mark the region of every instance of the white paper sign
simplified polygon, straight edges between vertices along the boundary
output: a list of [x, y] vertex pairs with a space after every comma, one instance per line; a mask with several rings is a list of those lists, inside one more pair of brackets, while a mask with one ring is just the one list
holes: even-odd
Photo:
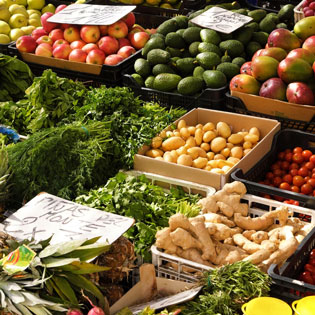
[[156, 310], [163, 309], [169, 306], [182, 303], [190, 300], [194, 298], [199, 292], [202, 288], [202, 286], [198, 286], [200, 287], [193, 288], [173, 295], [161, 298], [145, 303], [130, 307], [129, 308], [133, 314], [139, 314], [145, 307], [150, 306], [150, 308]]
[[134, 219], [83, 206], [47, 193], [43, 193], [38, 195], [13, 214], [2, 223], [5, 225], [4, 231], [20, 240], [33, 238], [38, 241], [46, 239], [53, 235], [52, 244], [75, 239], [86, 239], [101, 236], [99, 241], [112, 243], [117, 239], [133, 225]]
[[252, 18], [244, 15], [240, 14], [218, 7], [213, 7], [201, 14], [191, 20], [191, 22], [199, 26], [206, 28], [212, 29], [227, 34], [232, 32], [253, 20]]
[[48, 22], [68, 24], [87, 25], [110, 25], [116, 22], [136, 8], [136, 6], [128, 6], [100, 5], [78, 4], [72, 4], [47, 19]]

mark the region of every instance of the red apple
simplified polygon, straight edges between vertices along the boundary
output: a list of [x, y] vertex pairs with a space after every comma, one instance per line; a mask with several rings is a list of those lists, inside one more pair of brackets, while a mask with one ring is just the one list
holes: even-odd
[[113, 54], [108, 56], [105, 58], [104, 64], [106, 65], [110, 65], [112, 66], [116, 65], [122, 61], [123, 61], [124, 58], [121, 56], [117, 54]]
[[99, 27], [100, 31], [100, 35], [103, 36], [104, 36], [108, 34], [108, 26], [106, 25], [100, 25]]
[[150, 35], [148, 33], [144, 32], [138, 32], [134, 34], [133, 35], [130, 40], [131, 43], [133, 47], [137, 48], [135, 49], [139, 49], [143, 48], [146, 43], [150, 38]]
[[42, 43], [40, 44], [36, 47], [35, 54], [39, 56], [50, 57], [52, 56], [52, 46], [46, 43]]
[[58, 39], [60, 40], [56, 40], [53, 44], [52, 48], [54, 49], [59, 45], [64, 44], [68, 44], [69, 46], [69, 44], [66, 40], [62, 39]]
[[98, 43], [98, 47], [105, 52], [106, 55], [114, 54], [118, 51], [119, 47], [119, 44], [117, 39], [113, 37], [109, 36], [105, 36], [101, 38]]
[[313, 53], [314, 55], [315, 53], [315, 36], [311, 36], [307, 38], [304, 42], [302, 46], [302, 48], [303, 48]]
[[80, 31], [78, 27], [74, 26], [70, 26], [64, 30], [64, 39], [68, 41], [70, 43], [74, 41], [82, 39], [80, 37]]
[[69, 59], [70, 61], [81, 62], [85, 62], [87, 57], [87, 53], [85, 52], [81, 49], [75, 49], [70, 52], [68, 60]]
[[100, 49], [95, 49], [91, 51], [88, 54], [86, 59], [86, 63], [91, 64], [96, 64], [101, 65], [103, 64], [105, 59], [105, 55], [103, 51]]
[[120, 20], [113, 24], [108, 26], [108, 35], [113, 37], [117, 38], [117, 39], [126, 37], [128, 33], [128, 27], [125, 22], [124, 22]]
[[88, 25], [86, 26], [82, 26], [81, 30], [80, 31], [80, 35], [83, 41], [84, 41], [87, 43], [95, 43], [99, 40], [100, 36], [100, 30], [98, 26]]
[[312, 105], [314, 105], [314, 95], [312, 91], [308, 86], [307, 84], [300, 82], [293, 82], [288, 85], [286, 93], [286, 96], [289, 102], [297, 104]]
[[72, 42], [70, 45], [71, 49], [82, 49], [86, 44], [85, 42], [81, 40], [79, 40]]
[[99, 49], [99, 48], [96, 44], [92, 43], [88, 43], [90, 44], [85, 44], [87, 45], [83, 46], [82, 50], [86, 52], [87, 54], [91, 51], [95, 49]]
[[52, 40], [54, 42], [59, 39], [64, 39], [63, 30], [59, 29], [56, 29], [52, 30], [49, 34], [49, 36]]
[[133, 12], [128, 13], [125, 17], [124, 16], [121, 20], [126, 23], [126, 24], [128, 28], [128, 30], [131, 30], [132, 28], [135, 23], [135, 16]]
[[66, 23], [62, 24], [59, 24], [59, 28], [63, 30], [65, 30], [65, 29], [70, 27], [72, 25], [68, 24], [64, 24]]
[[59, 26], [58, 25], [57, 23], [52, 23], [47, 21], [47, 19], [54, 15], [54, 14], [50, 12], [45, 12], [41, 17], [41, 22], [44, 30], [48, 33]]
[[36, 42], [38, 45], [42, 43], [48, 43], [46, 44], [52, 45], [53, 43], [52, 39], [49, 36], [45, 35], [40, 37], [36, 40]]
[[129, 46], [124, 46], [118, 50], [117, 55], [119, 55], [125, 59], [127, 58], [136, 52], [137, 51], [133, 48], [135, 47]]
[[119, 49], [125, 46], [131, 46], [131, 45], [130, 41], [126, 38], [120, 38], [119, 40], [118, 38], [119, 45]]
[[68, 44], [60, 44], [62, 45], [57, 45], [53, 50], [53, 55], [55, 58], [64, 59], [68, 59], [68, 57], [71, 51], [70, 45]]
[[34, 29], [32, 32], [31, 36], [36, 40], [40, 37], [45, 35], [49, 35], [48, 34], [43, 28], [37, 28], [39, 29]]
[[132, 28], [129, 33], [144, 32], [145, 30], [142, 26], [138, 24], [134, 24]]
[[31, 53], [35, 52], [36, 47], [37, 45], [35, 40], [32, 36], [28, 35], [24, 35], [17, 39], [16, 43], [16, 47], [19, 51], [24, 52]]
[[68, 6], [64, 4], [60, 4], [62, 5], [57, 6], [55, 10], [55, 14], [59, 12]]

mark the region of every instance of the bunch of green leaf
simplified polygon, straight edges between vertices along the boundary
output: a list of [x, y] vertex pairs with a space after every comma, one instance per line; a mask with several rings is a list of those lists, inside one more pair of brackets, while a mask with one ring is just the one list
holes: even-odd
[[135, 225], [127, 231], [126, 236], [134, 242], [135, 248], [135, 252], [143, 257], [145, 261], [150, 261], [150, 247], [155, 241], [155, 235], [158, 229], [168, 226], [168, 221], [170, 216], [176, 213], [179, 202], [184, 201], [195, 203], [199, 200], [200, 196], [186, 194], [181, 187], [173, 187], [167, 192], [161, 187], [153, 184], [148, 178], [143, 175], [137, 177], [123, 173], [119, 173], [109, 180], [105, 186], [98, 189], [92, 190], [86, 195], [79, 196], [75, 201], [90, 207], [134, 218], [136, 221]]
[[11, 100], [16, 101], [23, 98], [25, 94], [25, 91], [32, 83], [33, 76], [30, 69], [27, 64], [20, 60], [15, 57], [11, 57], [0, 53], [0, 102], [9, 101]]
[[176, 213], [180, 213], [186, 216], [187, 217], [193, 217], [197, 216], [200, 213], [201, 209], [197, 204], [193, 204], [186, 201], [180, 201], [177, 206]]
[[10, 176], [10, 169], [8, 163], [8, 155], [5, 149], [3, 144], [1, 145], [0, 143], [0, 211], [9, 195], [9, 187], [8, 183]]
[[94, 122], [84, 126], [76, 124], [42, 130], [30, 136], [24, 141], [8, 147], [7, 150], [9, 157], [9, 164], [14, 172], [12, 176], [12, 199], [16, 201], [29, 200], [42, 191], [45, 191], [66, 199], [73, 199], [77, 196], [95, 185], [100, 185], [105, 183], [108, 170], [110, 169], [111, 163], [110, 156], [105, 154], [107, 151], [110, 133], [110, 123], [102, 122]]
[[30, 111], [31, 120], [28, 128], [33, 132], [34, 132], [43, 128], [47, 128], [57, 126], [63, 119], [67, 120], [69, 115], [74, 112], [74, 107], [82, 105], [84, 98], [84, 94], [86, 90], [85, 86], [80, 82], [76, 82], [70, 79], [58, 77], [51, 69], [47, 69], [43, 73], [41, 77], [36, 77], [33, 83], [26, 91], [27, 98], [29, 103], [28, 107]]
[[11, 276], [4, 268], [0, 269], [0, 291], [5, 303], [1, 303], [2, 307], [17, 314], [29, 315], [32, 314], [50, 314], [47, 309], [57, 310], [62, 311], [60, 305], [79, 308], [82, 289], [86, 291], [93, 300], [98, 300], [97, 304], [104, 309], [105, 305], [105, 299], [98, 287], [94, 285], [92, 281], [85, 277], [84, 275], [108, 270], [109, 268], [96, 265], [91, 263], [87, 263], [87, 261], [109, 250], [109, 245], [101, 243], [95, 243], [99, 238], [95, 238], [88, 240], [78, 240], [68, 241], [52, 245], [50, 243], [50, 239], [36, 243], [33, 241], [25, 240], [18, 242], [14, 240], [6, 240], [7, 246], [2, 252], [7, 255], [22, 245], [26, 245], [37, 254], [25, 271], [15, 273]]

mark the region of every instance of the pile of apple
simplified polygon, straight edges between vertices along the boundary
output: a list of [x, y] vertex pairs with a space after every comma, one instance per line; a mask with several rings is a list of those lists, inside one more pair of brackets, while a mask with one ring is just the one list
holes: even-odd
[[[304, 41], [294, 33], [288, 30], [280, 28], [271, 32], [268, 38], [268, 42], [265, 49], [258, 50], [253, 56], [251, 61], [247, 62], [241, 67], [240, 74], [233, 77], [230, 83], [230, 90], [257, 95], [264, 97], [286, 101], [297, 104], [310, 105], [315, 105], [315, 98], [314, 94], [315, 90], [315, 34], [304, 39]], [[315, 21], [311, 20], [312, 24]], [[308, 17], [307, 19], [315, 17]]]
[[[111, 25], [105, 26], [86, 25], [82, 26], [65, 24], [52, 23], [47, 21], [54, 13], [47, 12], [41, 16], [42, 28], [38, 28], [33, 31], [31, 35], [20, 37], [16, 42], [17, 49], [21, 52], [34, 53], [39, 56], [52, 57], [77, 62], [100, 65], [104, 64], [113, 66], [118, 64], [142, 48], [149, 39], [151, 32], [155, 31], [154, 29], [146, 30], [140, 25], [135, 24], [135, 16], [132, 12], [126, 15], [125, 17]], [[56, 13], [64, 9], [67, 5], [61, 5], [56, 8]]]
[[7, 44], [12, 41], [16, 41], [21, 36], [30, 34], [36, 28], [41, 26], [41, 15], [47, 12], [55, 13], [55, 7], [53, 4], [49, 4], [45, 5], [45, 0], [0, 0], [0, 44]]
[[315, 15], [315, 1], [313, 0], [304, 0], [302, 3], [302, 8], [304, 16], [304, 17], [313, 16]]

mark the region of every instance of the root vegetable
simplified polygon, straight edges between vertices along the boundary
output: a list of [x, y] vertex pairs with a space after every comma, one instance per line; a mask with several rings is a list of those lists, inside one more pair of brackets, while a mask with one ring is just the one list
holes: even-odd
[[169, 227], [171, 231], [175, 231], [179, 227], [188, 231], [190, 230], [191, 226], [188, 218], [184, 215], [180, 213], [176, 213], [169, 218]]
[[177, 249], [176, 255], [185, 259], [193, 261], [207, 266], [212, 266], [214, 267], [211, 263], [203, 259], [202, 258], [200, 251], [199, 251], [195, 248], [191, 248], [187, 250], [183, 250], [180, 248]]
[[261, 246], [247, 239], [246, 237], [239, 233], [232, 236], [234, 243], [239, 246], [247, 252], [247, 253], [252, 254], [257, 251], [261, 249]]
[[[226, 225], [229, 227], [234, 227], [235, 225], [235, 223], [231, 220], [230, 220], [226, 217], [222, 215], [220, 215], [216, 213], [206, 213], [204, 214], [205, 220], [205, 222], [214, 223], [221, 223]], [[200, 201], [206, 199], [208, 198], [203, 198], [205, 199], [201, 199]]]
[[256, 243], [259, 244], [263, 243], [261, 242], [268, 239], [268, 233], [264, 231], [257, 231], [256, 233], [252, 234], [250, 240], [251, 240]]
[[187, 154], [183, 154], [179, 156], [177, 160], [177, 164], [188, 166], [192, 166], [193, 162], [193, 160], [191, 156]]
[[173, 244], [170, 236], [171, 230], [170, 228], [165, 228], [156, 232], [156, 246], [159, 248], [164, 249], [167, 253], [171, 254], [175, 254], [177, 250], [177, 246]]
[[167, 151], [175, 150], [177, 149], [184, 145], [185, 145], [185, 141], [180, 137], [171, 137], [162, 142], [162, 147], [164, 151]]
[[223, 122], [218, 122], [216, 126], [216, 130], [217, 130], [219, 135], [225, 138], [228, 138], [231, 134], [231, 129], [227, 123]]
[[177, 126], [178, 130], [179, 129], [186, 127], [187, 125], [185, 120], [179, 120]]
[[176, 230], [170, 233], [170, 236], [173, 243], [174, 244], [177, 246], [179, 246], [185, 250], [192, 248], [202, 249], [203, 247], [201, 242], [195, 238], [187, 231], [181, 228], [177, 228]]
[[270, 251], [271, 252], [273, 252], [277, 250], [279, 246], [279, 242], [274, 242], [270, 240], [264, 240], [263, 242], [262, 240], [261, 247], [262, 249], [266, 249]]
[[203, 213], [208, 213], [210, 212], [215, 213], [218, 211], [218, 207], [215, 200], [214, 196], [209, 196], [205, 198], [199, 200], [197, 204], [198, 205], [200, 206]]
[[239, 228], [233, 229], [229, 227], [224, 224], [220, 223], [207, 223], [206, 221], [206, 226], [211, 237], [215, 239], [215, 240], [222, 241], [234, 235], [235, 234], [240, 233], [240, 229]]
[[260, 263], [266, 259], [271, 255], [271, 252], [269, 250], [265, 249], [261, 249], [243, 259], [243, 261], [248, 261], [256, 265]]

